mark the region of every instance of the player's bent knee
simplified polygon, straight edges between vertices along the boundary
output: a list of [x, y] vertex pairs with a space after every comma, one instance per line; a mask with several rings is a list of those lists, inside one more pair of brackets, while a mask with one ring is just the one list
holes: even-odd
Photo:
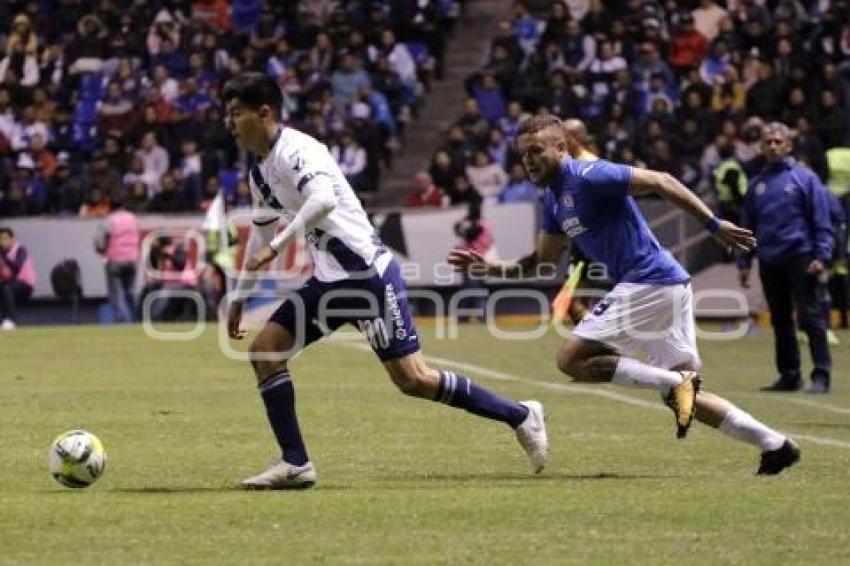
[[250, 359], [259, 383], [268, 375], [280, 369], [286, 369], [288, 359], [285, 353], [281, 353], [281, 346], [274, 340], [269, 339], [269, 337], [260, 334], [252, 343], [249, 349], [250, 353]]
[[577, 369], [577, 361], [569, 350], [562, 348], [556, 354], [556, 364], [559, 370], [563, 373], [576, 379], [578, 373]]

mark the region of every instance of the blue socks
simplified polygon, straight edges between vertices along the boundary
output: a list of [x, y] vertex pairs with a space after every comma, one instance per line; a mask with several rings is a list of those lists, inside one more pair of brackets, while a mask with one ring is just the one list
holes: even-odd
[[295, 398], [294, 389], [288, 369], [281, 369], [269, 375], [259, 388], [266, 409], [269, 422], [279, 445], [281, 447], [283, 460], [290, 464], [297, 465], [304, 465], [309, 460], [299, 427], [295, 410]]
[[517, 428], [524, 420], [528, 414], [528, 409], [524, 406], [515, 401], [501, 397], [475, 384], [467, 377], [446, 371], [440, 371], [440, 382], [438, 392], [434, 400], [454, 407], [461, 408], [473, 414], [487, 418], [504, 422], [513, 428]]

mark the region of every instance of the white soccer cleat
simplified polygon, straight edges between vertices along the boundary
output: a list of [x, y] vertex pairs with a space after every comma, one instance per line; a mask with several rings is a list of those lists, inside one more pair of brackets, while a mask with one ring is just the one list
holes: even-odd
[[311, 487], [315, 484], [317, 476], [315, 467], [310, 461], [300, 466], [293, 465], [281, 460], [274, 464], [262, 473], [243, 480], [240, 485], [243, 489], [252, 490], [270, 490], [303, 489]]
[[545, 416], [543, 406], [539, 401], [522, 401], [520, 404], [528, 408], [529, 412], [525, 420], [516, 429], [517, 438], [526, 453], [534, 473], [540, 473], [546, 465], [548, 458], [548, 439], [545, 424]]
[[17, 329], [16, 328], [16, 324], [10, 319], [3, 319], [1, 324], [0, 322], [0, 330], [8, 331]]

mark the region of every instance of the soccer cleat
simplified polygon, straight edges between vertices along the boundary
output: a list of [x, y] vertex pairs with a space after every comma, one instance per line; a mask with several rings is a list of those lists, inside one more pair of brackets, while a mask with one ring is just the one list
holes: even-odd
[[0, 330], [8, 331], [13, 330], [16, 328], [16, 324], [10, 319], [3, 319], [1, 324], [0, 322]]
[[525, 419], [516, 429], [517, 438], [526, 453], [534, 473], [539, 474], [546, 465], [548, 457], [548, 439], [545, 424], [545, 415], [543, 406], [539, 401], [532, 401], [519, 402], [529, 410]]
[[813, 379], [809, 388], [805, 391], [810, 394], [828, 394], [830, 390], [830, 384], [828, 380], [820, 378], [822, 379]]
[[300, 466], [293, 465], [281, 460], [277, 462], [263, 472], [242, 481], [240, 485], [243, 489], [252, 490], [271, 490], [304, 489], [312, 487], [316, 481], [317, 476], [315, 467], [310, 461]]
[[692, 422], [695, 410], [695, 399], [700, 387], [701, 380], [698, 373], [691, 371], [680, 371], [683, 379], [682, 383], [670, 390], [665, 401], [668, 407], [670, 407], [673, 411], [677, 427], [677, 438], [684, 438], [687, 434], [689, 428]]
[[760, 390], [766, 392], [791, 392], [800, 390], [802, 387], [802, 382], [800, 378], [790, 378], [780, 377], [771, 385], [762, 387]]
[[801, 451], [799, 447], [794, 441], [788, 438], [779, 449], [768, 451], [762, 453], [757, 475], [776, 475], [785, 469], [793, 465], [800, 460], [801, 455]]

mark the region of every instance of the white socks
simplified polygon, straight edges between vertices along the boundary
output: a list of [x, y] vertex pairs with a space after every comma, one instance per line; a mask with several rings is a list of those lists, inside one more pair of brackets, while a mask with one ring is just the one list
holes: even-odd
[[653, 388], [665, 393], [670, 389], [682, 383], [683, 379], [680, 373], [655, 367], [641, 362], [632, 358], [620, 357], [617, 364], [612, 380], [613, 383], [645, 388]]
[[766, 426], [755, 419], [749, 414], [733, 406], [728, 412], [719, 427], [720, 431], [733, 438], [759, 447], [763, 451], [772, 451], [780, 448], [786, 439], [782, 434]]

